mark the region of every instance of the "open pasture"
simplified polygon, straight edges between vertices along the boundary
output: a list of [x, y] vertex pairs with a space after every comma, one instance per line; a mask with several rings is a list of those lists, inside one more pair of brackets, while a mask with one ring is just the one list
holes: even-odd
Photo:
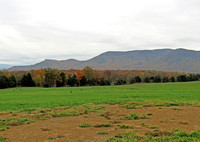
[[84, 87], [45, 88], [16, 88], [0, 90], [0, 142], [13, 141], [27, 142], [42, 141], [93, 141], [119, 142], [130, 141], [134, 141], [159, 142], [163, 141], [168, 142], [174, 141], [179, 142], [185, 141], [190, 142], [198, 142], [200, 138], [200, 82], [188, 82], [186, 83], [166, 83], [138, 84], [119, 86], [106, 86]]
[[0, 111], [18, 110], [22, 109], [35, 108], [50, 108], [64, 106], [74, 106], [91, 103], [98, 104], [110, 104], [127, 102], [134, 101], [151, 101], [158, 102], [162, 101], [173, 102], [178, 102], [191, 103], [200, 102], [200, 82], [186, 82], [184, 83], [157, 83], [145, 84], [145, 83], [129, 85], [119, 86], [110, 86], [78, 87], [73, 87], [51, 88], [20, 88], [4, 89], [0, 90]]

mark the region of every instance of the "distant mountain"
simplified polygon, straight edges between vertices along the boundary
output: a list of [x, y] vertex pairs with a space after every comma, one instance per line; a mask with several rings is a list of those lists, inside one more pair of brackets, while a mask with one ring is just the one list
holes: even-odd
[[72, 59], [66, 60], [56, 61], [58, 60], [45, 60], [41, 62], [34, 65], [26, 66], [15, 66], [10, 68], [9, 70], [25, 70], [45, 68], [55, 68], [65, 70], [67, 70], [71, 68], [76, 69], [81, 69], [85, 67], [85, 66], [89, 66], [93, 68], [93, 69], [102, 70], [108, 69], [117, 70], [150, 70], [165, 71], [193, 73], [199, 73], [200, 71], [200, 52], [191, 50], [181, 49], [171, 50], [173, 49], [160, 49], [156, 50], [139, 50], [123, 52], [113, 52], [113, 51], [103, 53], [91, 59], [84, 61], [80, 61]]
[[0, 64], [0, 70], [8, 69], [8, 68], [12, 67], [12, 65], [2, 64]]

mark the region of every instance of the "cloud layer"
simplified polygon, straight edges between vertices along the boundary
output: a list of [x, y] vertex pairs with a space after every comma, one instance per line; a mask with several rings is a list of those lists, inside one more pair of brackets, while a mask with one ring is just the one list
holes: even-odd
[[196, 50], [200, 50], [200, 0], [150, 0], [100, 0], [33, 0], [0, 0], [0, 64], [33, 64], [47, 58], [54, 59], [64, 59], [75, 58], [81, 60], [88, 59], [106, 51], [115, 50], [125, 51], [130, 50], [152, 49], [163, 48], [184, 48]]

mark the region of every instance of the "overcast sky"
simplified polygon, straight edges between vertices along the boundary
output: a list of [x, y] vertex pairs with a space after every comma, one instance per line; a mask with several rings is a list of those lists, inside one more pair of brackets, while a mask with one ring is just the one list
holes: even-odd
[[200, 0], [0, 0], [0, 64], [9, 64], [22, 65], [33, 64], [45, 59], [56, 59], [60, 60], [72, 58], [80, 60], [86, 60], [106, 51], [126, 51], [131, 50], [154, 49], [170, 48], [174, 49], [179, 48], [183, 48], [196, 50], [200, 50]]

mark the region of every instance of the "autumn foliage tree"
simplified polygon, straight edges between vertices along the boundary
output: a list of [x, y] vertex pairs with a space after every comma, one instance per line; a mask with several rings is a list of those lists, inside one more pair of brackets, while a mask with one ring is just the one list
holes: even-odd
[[105, 81], [106, 80], [111, 81], [112, 70], [105, 70], [103, 74], [104, 74]]
[[68, 86], [84, 86], [89, 85], [87, 86], [102, 85], [117, 85], [137, 83], [143, 82], [150, 83], [157, 82], [155, 83], [168, 82], [173, 82], [177, 81], [181, 82], [188, 81], [196, 81], [200, 79], [200, 74], [186, 74], [175, 72], [150, 71], [144, 70], [93, 70], [91, 67], [87, 66], [82, 70], [78, 70], [74, 69], [66, 70], [51, 69], [51, 68], [35, 70], [25, 71], [0, 71], [0, 88], [5, 88], [18, 86], [22, 85], [23, 86], [35, 86], [28, 83], [35, 82], [36, 86], [55, 87], [66, 86], [66, 82]]
[[82, 78], [84, 75], [83, 71], [79, 70], [77, 70], [75, 74], [76, 74], [76, 77], [78, 81], [79, 86], [80, 84], [80, 80], [81, 82]]
[[94, 71], [91, 67], [87, 66], [83, 69], [84, 76], [89, 80], [92, 80], [94, 77]]
[[34, 82], [35, 80], [36, 86], [44, 86], [45, 80], [45, 71], [42, 67], [42, 69], [36, 70], [31, 70], [31, 72]]

